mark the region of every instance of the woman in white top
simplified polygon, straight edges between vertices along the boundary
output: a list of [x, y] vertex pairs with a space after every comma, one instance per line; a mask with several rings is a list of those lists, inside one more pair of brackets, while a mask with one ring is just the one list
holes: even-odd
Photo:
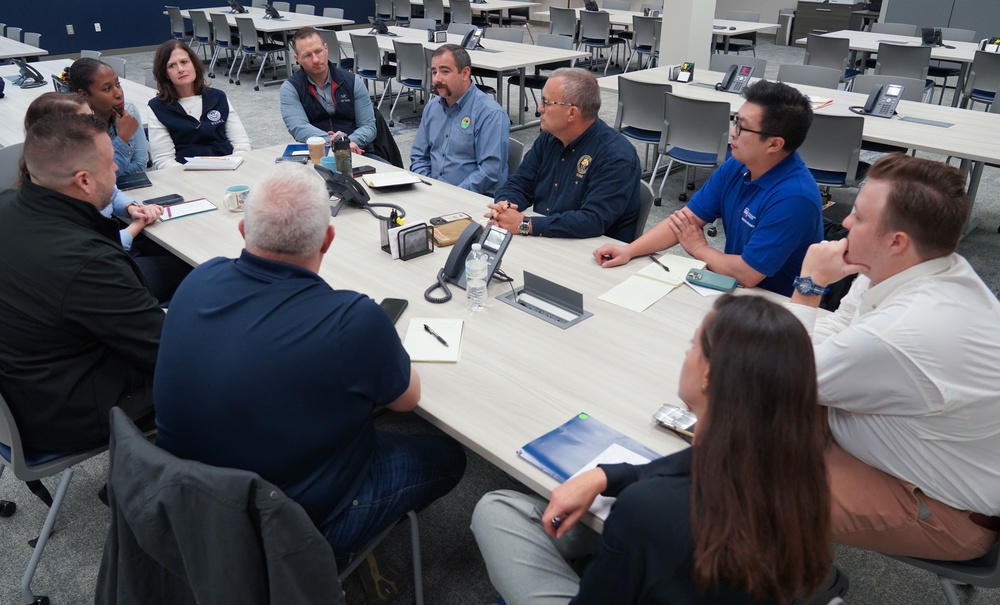
[[154, 167], [158, 169], [183, 164], [189, 157], [239, 154], [252, 149], [248, 136], [239, 118], [222, 91], [208, 87], [205, 82], [205, 68], [199, 57], [184, 42], [172, 39], [160, 45], [154, 56], [153, 69], [159, 94], [148, 102], [152, 111], [148, 118], [149, 142]]

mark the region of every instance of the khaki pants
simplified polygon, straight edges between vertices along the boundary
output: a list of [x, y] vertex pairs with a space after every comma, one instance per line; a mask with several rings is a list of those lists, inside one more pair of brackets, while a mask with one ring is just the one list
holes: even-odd
[[996, 541], [998, 534], [971, 522], [968, 511], [961, 511], [926, 496], [917, 486], [891, 476], [855, 458], [830, 439], [825, 455], [832, 502], [831, 513], [832, 536], [833, 542], [888, 554], [943, 560], [968, 560], [984, 555]]

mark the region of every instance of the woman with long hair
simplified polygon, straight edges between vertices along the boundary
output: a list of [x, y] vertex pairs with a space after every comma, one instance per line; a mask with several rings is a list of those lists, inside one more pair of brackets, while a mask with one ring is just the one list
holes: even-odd
[[146, 171], [148, 159], [148, 145], [141, 121], [141, 115], [135, 105], [125, 100], [118, 75], [110, 65], [99, 60], [88, 58], [81, 58], [73, 63], [64, 74], [69, 91], [77, 93], [87, 100], [94, 114], [108, 122], [108, 133], [112, 140], [114, 152], [114, 159], [117, 166], [116, 176]]
[[237, 114], [222, 91], [207, 86], [205, 82], [205, 68], [200, 58], [182, 41], [172, 39], [159, 46], [154, 56], [153, 73], [157, 83], [157, 96], [148, 102], [152, 111], [148, 121], [153, 163], [156, 169], [183, 164], [188, 157], [226, 155], [245, 152], [252, 149], [248, 136]]
[[[825, 476], [823, 418], [819, 404], [812, 344], [800, 321], [779, 305], [757, 296], [726, 296], [719, 298], [695, 334], [681, 371], [678, 396], [699, 418], [692, 447], [642, 466], [623, 464], [601, 465], [555, 488], [551, 500], [509, 491], [488, 493], [477, 506], [471, 523], [492, 581], [508, 604], [702, 603], [716, 605], [774, 603], [784, 605], [814, 595], [832, 570], [829, 540], [829, 492]], [[598, 494], [617, 497], [600, 536], [579, 522]], [[593, 554], [594, 558], [581, 577], [567, 561]]]

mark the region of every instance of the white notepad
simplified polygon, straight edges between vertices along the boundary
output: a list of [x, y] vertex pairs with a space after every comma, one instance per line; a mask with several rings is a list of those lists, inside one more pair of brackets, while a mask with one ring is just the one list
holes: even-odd
[[217, 210], [217, 207], [211, 202], [204, 198], [197, 199], [163, 206], [163, 212], [158, 220], [163, 221], [168, 221], [173, 219], [200, 213]]
[[245, 159], [241, 156], [231, 155], [233, 156], [200, 156], [185, 158], [186, 162], [183, 167], [184, 170], [234, 170], [240, 166]]
[[[464, 321], [460, 319], [426, 318], [413, 318], [410, 322], [404, 341], [404, 346], [412, 362], [444, 362], [457, 363], [460, 359]], [[429, 327], [448, 344], [443, 344], [425, 329], [425, 325]]]
[[391, 187], [414, 184], [421, 182], [417, 176], [405, 171], [393, 171], [391, 172], [382, 172], [365, 175], [361, 178], [368, 186], [376, 188], [387, 187]]
[[[703, 261], [671, 254], [663, 254], [658, 260], [648, 264], [617, 286], [601, 295], [599, 299], [634, 311], [641, 312], [683, 283], [686, 275], [690, 269], [703, 269], [706, 265]], [[665, 266], [669, 271], [664, 270]]]

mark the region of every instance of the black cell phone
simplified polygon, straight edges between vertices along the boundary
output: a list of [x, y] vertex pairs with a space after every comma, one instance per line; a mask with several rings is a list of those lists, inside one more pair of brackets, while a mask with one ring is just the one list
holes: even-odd
[[356, 177], [368, 174], [375, 173], [376, 169], [372, 166], [368, 165], [360, 165], [352, 167], [352, 176]]
[[394, 324], [396, 323], [408, 305], [408, 301], [404, 299], [392, 298], [386, 298], [381, 301], [380, 306], [387, 314]]
[[144, 201], [144, 204], [155, 204], [163, 206], [174, 204], [183, 201], [183, 197], [177, 194], [171, 194], [150, 199]]

